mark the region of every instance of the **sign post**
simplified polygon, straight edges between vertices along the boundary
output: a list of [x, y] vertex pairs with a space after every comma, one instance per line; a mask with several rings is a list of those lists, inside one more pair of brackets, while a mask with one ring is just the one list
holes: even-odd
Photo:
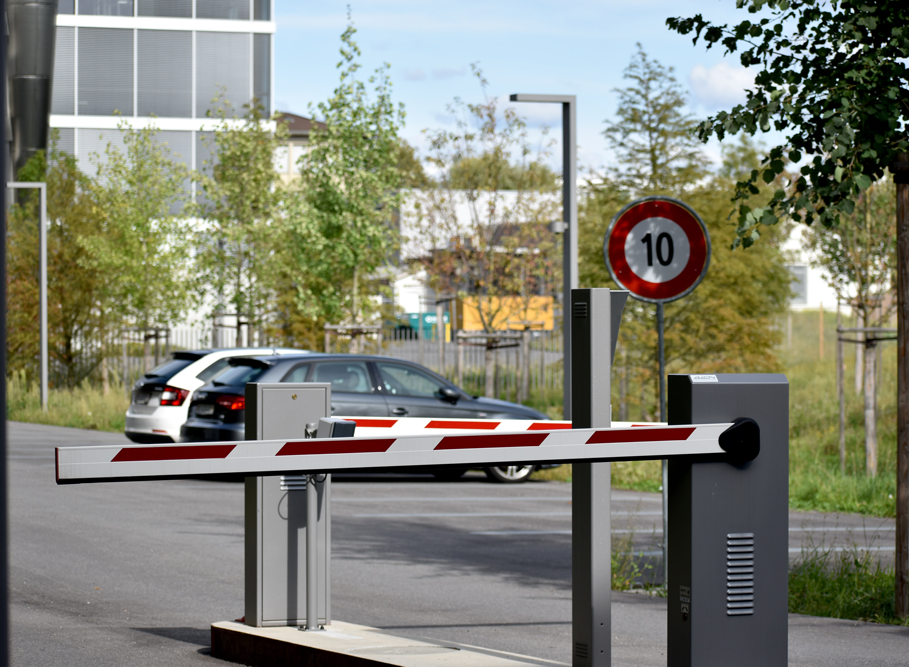
[[[711, 248], [709, 234], [703, 222], [694, 210], [679, 200], [661, 196], [650, 196], [635, 201], [626, 206], [613, 219], [604, 238], [604, 259], [611, 276], [620, 288], [628, 290], [633, 298], [655, 304], [658, 339], [659, 403], [660, 422], [666, 420], [666, 388], [664, 330], [664, 304], [681, 298], [692, 292], [706, 274], [710, 262]], [[668, 560], [668, 463], [663, 459], [662, 466], [664, 579]]]

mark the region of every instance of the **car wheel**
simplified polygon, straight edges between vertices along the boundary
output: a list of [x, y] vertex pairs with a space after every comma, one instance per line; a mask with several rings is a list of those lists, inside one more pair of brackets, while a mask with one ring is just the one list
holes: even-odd
[[456, 481], [462, 477], [467, 471], [466, 469], [447, 469], [433, 472], [434, 477], [439, 481], [450, 482]]
[[534, 465], [516, 465], [486, 468], [484, 470], [488, 478], [493, 481], [501, 483], [522, 483], [529, 479], [535, 469]]

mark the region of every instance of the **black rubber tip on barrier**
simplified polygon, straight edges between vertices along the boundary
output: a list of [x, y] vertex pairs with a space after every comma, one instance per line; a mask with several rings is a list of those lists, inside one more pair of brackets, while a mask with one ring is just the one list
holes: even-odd
[[729, 460], [734, 463], [744, 463], [755, 459], [760, 454], [760, 428], [757, 422], [749, 418], [739, 418], [734, 420], [732, 425], [718, 437], [719, 446], [729, 455]]

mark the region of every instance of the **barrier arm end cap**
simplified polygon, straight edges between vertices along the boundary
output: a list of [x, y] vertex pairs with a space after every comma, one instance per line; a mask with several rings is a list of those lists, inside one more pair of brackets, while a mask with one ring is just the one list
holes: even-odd
[[760, 428], [757, 422], [750, 418], [739, 418], [734, 420], [731, 426], [718, 437], [719, 445], [729, 456], [730, 461], [734, 463], [744, 463], [755, 459], [760, 454]]

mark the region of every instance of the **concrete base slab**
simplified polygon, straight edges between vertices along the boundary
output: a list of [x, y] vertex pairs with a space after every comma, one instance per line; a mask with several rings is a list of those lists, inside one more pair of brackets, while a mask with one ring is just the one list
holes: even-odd
[[327, 630], [316, 632], [306, 632], [293, 627], [257, 628], [236, 622], [218, 622], [211, 625], [211, 655], [216, 658], [253, 667], [283, 667], [287, 665], [345, 667], [364, 667], [378, 665], [391, 665], [399, 667], [524, 667], [541, 664], [536, 660], [521, 661], [522, 656], [506, 657], [500, 652], [486, 651], [455, 644], [436, 643], [399, 637], [374, 628], [336, 621], [332, 622]]

